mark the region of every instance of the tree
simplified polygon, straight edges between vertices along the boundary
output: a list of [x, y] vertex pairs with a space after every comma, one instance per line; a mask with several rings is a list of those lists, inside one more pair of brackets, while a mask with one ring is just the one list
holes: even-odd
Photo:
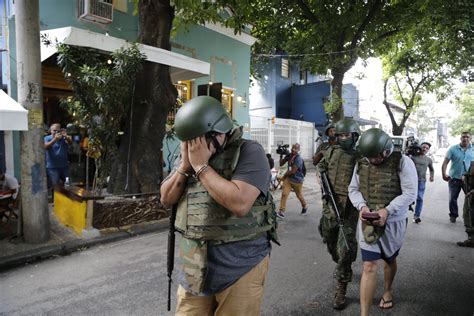
[[[384, 72], [384, 104], [391, 120], [393, 135], [401, 135], [408, 119], [420, 102], [423, 93], [435, 93], [438, 100], [443, 100], [452, 92], [453, 78], [462, 78], [463, 72], [469, 69], [472, 57], [470, 34], [470, 7], [467, 3], [459, 2], [448, 5], [437, 0], [420, 1], [420, 9], [422, 14], [418, 23], [401, 34], [394, 36], [381, 47]], [[404, 105], [405, 109], [400, 122], [396, 122], [388, 101], [388, 91], [391, 81], [396, 100]]]
[[380, 0], [364, 1], [329, 1], [319, 0], [311, 1], [305, 0], [285, 1], [262, 0], [254, 2], [254, 22], [253, 35], [259, 39], [258, 43], [254, 45], [254, 53], [258, 56], [274, 56], [284, 52], [303, 69], [308, 70], [314, 73], [325, 74], [330, 68], [332, 76], [331, 86], [334, 96], [332, 106], [326, 109], [336, 121], [343, 117], [342, 100], [342, 85], [345, 73], [353, 66], [358, 58], [364, 58], [374, 55], [377, 48], [386, 40], [400, 32], [415, 21], [409, 18], [409, 14], [415, 15], [416, 11], [412, 1], [401, 1], [389, 2]]
[[63, 100], [63, 104], [68, 109], [69, 113], [73, 113], [77, 124], [86, 127], [89, 131], [89, 146], [88, 154], [93, 156], [96, 161], [96, 175], [95, 180], [96, 188], [100, 190], [106, 183], [106, 178], [110, 175], [111, 165], [117, 154], [117, 143], [124, 120], [130, 108], [131, 95], [133, 91], [135, 77], [140, 68], [144, 57], [135, 45], [127, 49], [121, 49], [109, 55], [92, 49], [61, 44], [57, 44], [58, 54], [58, 64], [62, 69], [66, 79], [70, 84], [74, 92], [73, 96]]
[[[149, 62], [145, 62], [137, 76], [131, 109], [128, 116], [124, 134], [121, 140], [117, 158], [113, 163], [109, 186], [109, 191], [116, 194], [127, 192], [133, 193], [140, 192], [157, 192], [159, 185], [159, 180], [162, 176], [161, 152], [165, 129], [167, 114], [176, 101], [177, 92], [171, 81], [169, 66]], [[143, 44], [171, 50], [170, 36], [176, 9], [170, 5], [170, 0], [141, 0], [136, 4], [139, 18], [139, 32], [138, 41]]]
[[[161, 151], [166, 130], [167, 115], [176, 101], [177, 93], [170, 79], [169, 66], [145, 62], [144, 66], [137, 76], [132, 108], [128, 117], [128, 122], [120, 146], [117, 158], [114, 163], [109, 186], [109, 191], [114, 193], [133, 192], [156, 192], [159, 187], [159, 180], [162, 176], [163, 168], [162, 164]], [[172, 31], [176, 12], [178, 12], [179, 18], [176, 24], [186, 26], [192, 23], [203, 23], [207, 21], [221, 22], [226, 26], [234, 26], [237, 32], [243, 28], [247, 19], [242, 18], [246, 15], [226, 15], [223, 9], [229, 1], [200, 2], [191, 0], [175, 0], [172, 7], [169, 0], [135, 0], [139, 17], [139, 34], [138, 39], [140, 43], [165, 49], [171, 50], [170, 38]], [[245, 4], [241, 8], [248, 8]]]
[[456, 98], [456, 104], [459, 115], [452, 121], [450, 125], [451, 129], [451, 135], [459, 135], [463, 132], [469, 131], [467, 132], [474, 133], [474, 83], [470, 83], [463, 89], [459, 97]]

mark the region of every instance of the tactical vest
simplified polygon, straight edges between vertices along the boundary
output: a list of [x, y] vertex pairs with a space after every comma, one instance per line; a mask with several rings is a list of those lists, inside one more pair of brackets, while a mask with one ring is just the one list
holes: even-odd
[[400, 180], [398, 173], [400, 167], [401, 153], [395, 152], [380, 165], [376, 165], [370, 164], [366, 159], [360, 159], [358, 162], [357, 172], [359, 176], [359, 189], [368, 205], [371, 210], [378, 210], [385, 207], [396, 197], [402, 194]]
[[[192, 239], [210, 241], [214, 244], [254, 239], [262, 235], [273, 228], [276, 223], [272, 217], [274, 206], [271, 194], [267, 192], [267, 197], [260, 195], [256, 200], [249, 212], [243, 217], [238, 217], [217, 203], [209, 194], [204, 186], [193, 177], [189, 177], [186, 188], [178, 204], [175, 227], [184, 237]], [[241, 146], [246, 141], [241, 138], [241, 132], [237, 129], [232, 135], [225, 147], [226, 150], [213, 156], [209, 162], [209, 166], [213, 168], [220, 176], [230, 181], [234, 170], [238, 162]]]
[[[400, 166], [401, 152], [394, 152], [390, 157], [385, 160], [379, 165], [370, 164], [365, 158], [358, 161], [357, 172], [359, 176], [359, 189], [363, 196], [370, 210], [376, 211], [387, 206], [394, 198], [402, 194], [400, 180], [398, 173]], [[383, 227], [371, 225], [362, 221], [362, 230], [365, 242], [369, 244], [374, 244], [383, 236], [385, 229], [385, 224]]]
[[[249, 212], [243, 217], [238, 217], [217, 203], [209, 194], [203, 185], [193, 177], [189, 177], [185, 190], [178, 203], [175, 227], [185, 237], [180, 240], [180, 255], [183, 265], [183, 271], [190, 290], [196, 293], [202, 292], [207, 268], [207, 250], [208, 244], [217, 244], [254, 239], [267, 233], [269, 238], [277, 243], [276, 229], [277, 225], [275, 209], [271, 193], [267, 191], [267, 197], [260, 195], [256, 200]], [[219, 175], [230, 181], [238, 161], [241, 147], [245, 141], [241, 137], [243, 132], [237, 128], [231, 136], [223, 152], [215, 154], [208, 163]]]
[[338, 145], [334, 145], [329, 148], [326, 154], [328, 158], [328, 176], [331, 183], [335, 192], [339, 196], [348, 196], [348, 187], [351, 181], [355, 164], [357, 158], [355, 153], [350, 153], [345, 151]]

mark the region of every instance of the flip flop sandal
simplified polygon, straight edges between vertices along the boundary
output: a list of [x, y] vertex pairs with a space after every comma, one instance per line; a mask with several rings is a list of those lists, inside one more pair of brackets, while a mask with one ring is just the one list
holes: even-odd
[[[382, 309], [391, 309], [393, 306], [393, 297], [392, 300], [385, 300], [382, 295], [379, 306]], [[390, 304], [389, 306], [384, 306], [387, 305]]]

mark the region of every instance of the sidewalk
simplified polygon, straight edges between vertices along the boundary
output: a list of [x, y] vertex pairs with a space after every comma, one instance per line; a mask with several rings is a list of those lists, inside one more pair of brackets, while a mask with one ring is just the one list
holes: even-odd
[[[24, 242], [22, 237], [16, 237], [18, 221], [13, 219], [6, 225], [0, 225], [0, 272], [4, 270], [21, 266], [35, 261], [49, 258], [55, 256], [67, 255], [73, 252], [97, 245], [112, 242], [139, 235], [167, 230], [169, 226], [169, 219], [166, 218], [156, 221], [132, 225], [126, 228], [118, 229], [108, 229], [100, 230], [100, 236], [92, 238], [85, 238], [77, 235], [70, 229], [59, 223], [52, 211], [52, 206], [50, 203], [50, 211], [51, 237], [48, 242], [37, 244], [29, 244]], [[319, 192], [319, 188], [315, 185], [316, 179], [314, 170], [308, 169], [308, 171], [303, 188], [303, 193], [305, 197], [314, 196], [315, 193]], [[273, 193], [274, 200], [278, 208], [281, 197], [281, 188]], [[290, 194], [289, 199], [296, 199], [296, 194]]]

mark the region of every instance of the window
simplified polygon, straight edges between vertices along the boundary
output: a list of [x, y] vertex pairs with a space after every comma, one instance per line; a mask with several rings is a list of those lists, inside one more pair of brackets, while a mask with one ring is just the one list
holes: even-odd
[[282, 58], [281, 63], [281, 75], [282, 77], [289, 78], [289, 63], [288, 59]]
[[171, 125], [175, 124], [174, 123], [175, 116], [178, 110], [182, 105], [184, 103], [190, 99], [191, 99], [191, 81], [187, 80], [185, 81], [178, 81], [175, 85], [176, 88], [178, 93], [176, 102], [172, 109], [169, 111], [167, 120], [167, 124]]
[[222, 90], [221, 88], [222, 96], [222, 100], [221, 102], [228, 113], [229, 113], [230, 117], [232, 117], [232, 112], [233, 98], [234, 94], [232, 90], [223, 88]]

